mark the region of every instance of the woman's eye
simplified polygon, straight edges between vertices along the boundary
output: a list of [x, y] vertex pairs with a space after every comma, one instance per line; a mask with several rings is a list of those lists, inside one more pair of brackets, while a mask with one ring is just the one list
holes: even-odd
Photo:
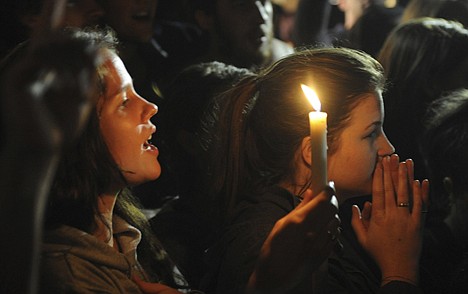
[[366, 136], [365, 137], [365, 138], [369, 138], [374, 139], [378, 136], [378, 132], [379, 131], [375, 130], [373, 131]]
[[122, 94], [123, 98], [122, 96], [122, 101], [120, 107], [126, 107], [128, 104], [130, 100], [125, 93]]

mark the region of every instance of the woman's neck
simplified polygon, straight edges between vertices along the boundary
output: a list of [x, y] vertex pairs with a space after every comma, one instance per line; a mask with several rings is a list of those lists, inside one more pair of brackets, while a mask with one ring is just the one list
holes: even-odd
[[110, 193], [98, 196], [98, 207], [99, 215], [96, 216], [96, 228], [92, 234], [97, 238], [112, 247], [114, 247], [114, 243], [112, 231], [112, 225], [113, 211], [117, 197], [117, 193]]

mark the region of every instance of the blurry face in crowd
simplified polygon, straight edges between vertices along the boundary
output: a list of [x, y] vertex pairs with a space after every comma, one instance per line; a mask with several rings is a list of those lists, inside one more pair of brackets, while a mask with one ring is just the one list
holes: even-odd
[[153, 34], [153, 26], [157, 4], [157, 0], [102, 0], [103, 5], [106, 14], [105, 17], [105, 22], [117, 32], [119, 39], [128, 41], [145, 42], [149, 41]]
[[340, 10], [344, 12], [356, 12], [360, 11], [365, 7], [367, 6], [370, 0], [337, 0], [337, 3]]
[[235, 65], [248, 67], [252, 64], [260, 64], [271, 55], [271, 43], [273, 36], [273, 7], [270, 0], [217, 0], [215, 20], [215, 30], [217, 30], [219, 41], [224, 42], [221, 50], [229, 52], [232, 57], [236, 60], [240, 60], [242, 64], [235, 64]]
[[394, 148], [388, 140], [382, 128], [384, 117], [383, 104], [381, 93], [377, 93], [373, 95], [368, 94], [352, 111], [348, 125], [341, 133], [338, 142], [338, 147], [335, 153], [329, 156], [328, 168], [329, 180], [334, 180], [338, 198], [340, 202], [350, 197], [365, 195], [370, 194], [372, 190], [372, 181], [374, 169], [379, 158], [394, 153]]
[[[93, 26], [99, 24], [103, 16], [104, 12], [102, 8], [98, 3], [98, 0], [68, 0], [66, 2], [64, 11], [59, 24], [60, 27], [64, 27], [69, 26], [82, 28], [88, 26]], [[31, 29], [35, 29], [44, 24], [40, 19], [43, 11], [37, 14], [27, 14], [22, 17], [23, 23]], [[47, 5], [42, 5], [42, 10], [48, 10], [51, 8]], [[51, 12], [47, 12], [47, 15], [51, 15]]]
[[345, 27], [349, 30], [362, 15], [364, 11], [369, 4], [370, 0], [338, 0], [338, 6], [340, 10], [344, 12], [345, 16]]
[[104, 13], [102, 7], [98, 4], [96, 0], [67, 0], [66, 10], [65, 23], [68, 26], [80, 27], [91, 26], [98, 24]]
[[161, 168], [157, 158], [158, 156], [158, 149], [148, 141], [155, 132], [157, 128], [151, 123], [150, 118], [157, 113], [157, 108], [155, 104], [150, 103], [136, 93], [133, 87], [132, 80], [125, 67], [121, 59], [114, 53], [107, 50], [104, 66], [105, 74], [104, 83], [106, 87], [105, 93], [100, 99], [98, 103], [98, 112], [101, 132], [110, 152], [123, 174], [129, 184], [134, 185], [140, 184], [158, 178], [161, 172]]

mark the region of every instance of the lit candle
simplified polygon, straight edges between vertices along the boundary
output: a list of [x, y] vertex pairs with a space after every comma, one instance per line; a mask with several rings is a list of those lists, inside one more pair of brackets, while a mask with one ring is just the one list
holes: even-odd
[[312, 178], [311, 187], [315, 194], [323, 190], [328, 183], [327, 170], [327, 113], [321, 111], [321, 103], [314, 90], [303, 84], [301, 86], [304, 93], [312, 105], [314, 111], [309, 113], [310, 132], [311, 152], [311, 168]]

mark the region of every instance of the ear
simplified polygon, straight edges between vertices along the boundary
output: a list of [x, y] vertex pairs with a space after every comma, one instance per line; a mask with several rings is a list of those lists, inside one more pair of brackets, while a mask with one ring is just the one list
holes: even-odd
[[195, 12], [194, 16], [196, 21], [200, 28], [207, 31], [210, 30], [213, 26], [213, 16], [207, 14], [205, 11], [197, 9]]
[[311, 151], [310, 136], [306, 136], [308, 137], [304, 137], [301, 144], [301, 152], [302, 160], [309, 166], [311, 166]]

